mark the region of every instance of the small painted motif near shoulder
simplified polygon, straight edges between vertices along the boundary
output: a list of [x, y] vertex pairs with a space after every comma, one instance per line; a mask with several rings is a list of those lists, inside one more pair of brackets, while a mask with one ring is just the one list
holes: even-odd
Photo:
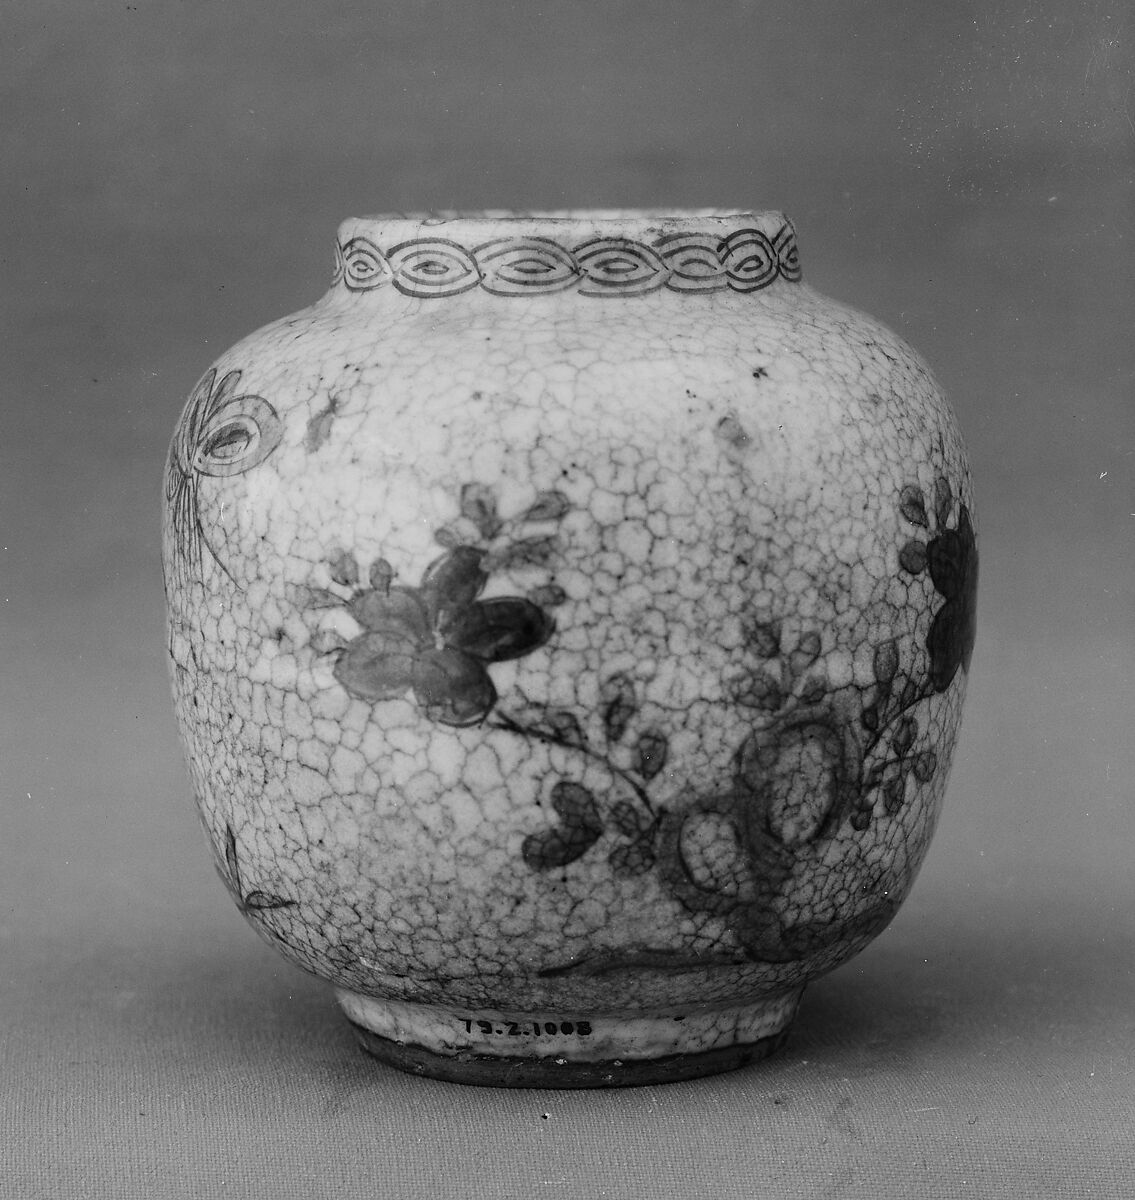
[[186, 587], [201, 570], [203, 548], [228, 574], [207, 537], [201, 521], [199, 489], [201, 477], [230, 477], [242, 474], [268, 459], [283, 437], [283, 425], [274, 406], [262, 396], [240, 391], [241, 370], [230, 370], [218, 381], [215, 367], [200, 380], [188, 402], [171, 444], [166, 471], [166, 500], [173, 534], [174, 582]]

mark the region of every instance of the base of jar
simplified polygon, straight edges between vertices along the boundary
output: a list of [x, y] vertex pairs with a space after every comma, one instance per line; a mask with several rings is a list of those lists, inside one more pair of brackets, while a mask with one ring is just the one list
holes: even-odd
[[802, 988], [739, 1006], [667, 1014], [601, 1015], [473, 1011], [382, 1000], [339, 989], [336, 995], [362, 1047], [384, 1063], [410, 1073], [469, 1085], [542, 1088], [600, 1088], [674, 1082], [737, 1069], [769, 1056], [784, 1044], [796, 1013]]

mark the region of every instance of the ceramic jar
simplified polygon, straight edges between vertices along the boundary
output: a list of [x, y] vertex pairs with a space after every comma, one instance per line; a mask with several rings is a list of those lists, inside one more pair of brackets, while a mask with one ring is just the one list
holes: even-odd
[[220, 357], [193, 390], [174, 436], [165, 479], [164, 561], [174, 697], [196, 796], [221, 874], [242, 914], [292, 962], [330, 982], [365, 1048], [402, 1068], [466, 1082], [577, 1086], [668, 1080], [739, 1066], [776, 1048], [792, 1021], [804, 983], [859, 952], [892, 918], [922, 862], [942, 801], [973, 643], [977, 567], [970, 478], [956, 424], [923, 362], [891, 332], [804, 285], [793, 226], [780, 213], [582, 213], [348, 220], [339, 230], [333, 286], [314, 306], [256, 332]]

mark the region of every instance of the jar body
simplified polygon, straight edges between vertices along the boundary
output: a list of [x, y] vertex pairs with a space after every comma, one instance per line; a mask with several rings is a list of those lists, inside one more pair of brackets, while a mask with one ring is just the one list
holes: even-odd
[[223, 876], [244, 914], [293, 961], [333, 983], [369, 1047], [412, 1069], [470, 1079], [488, 1061], [490, 1082], [554, 1081], [560, 1059], [588, 1083], [619, 1081], [600, 1064], [707, 1054], [705, 1070], [743, 1060], [746, 1045], [769, 1047], [789, 1021], [802, 984], [860, 950], [892, 917], [920, 866], [940, 808], [972, 645], [976, 569], [969, 474], [957, 429], [925, 366], [891, 333], [799, 283], [791, 227], [774, 213], [725, 218], [638, 219], [629, 231], [606, 216], [530, 223], [351, 222], [341, 231], [336, 285], [319, 303], [246, 339], [220, 358], [194, 391], [175, 436], [167, 474], [165, 560], [174, 695], [198, 802]]

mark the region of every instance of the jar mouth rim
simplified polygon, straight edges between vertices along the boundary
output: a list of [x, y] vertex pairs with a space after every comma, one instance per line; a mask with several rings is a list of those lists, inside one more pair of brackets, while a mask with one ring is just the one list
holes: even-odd
[[792, 283], [802, 279], [794, 227], [782, 212], [687, 208], [667, 213], [634, 209], [571, 209], [538, 213], [487, 210], [479, 214], [397, 214], [347, 219], [339, 225], [333, 282], [351, 292], [372, 292], [392, 283], [393, 289], [416, 298], [457, 295], [476, 287], [497, 296], [532, 296], [577, 289], [581, 295], [643, 295], [663, 288], [680, 292], [759, 291], [781, 277]]
[[547, 209], [498, 209], [393, 211], [357, 216], [353, 220], [381, 222], [405, 221], [417, 223], [446, 223], [456, 221], [526, 221], [530, 220], [575, 222], [580, 221], [617, 221], [640, 220], [659, 221], [705, 219], [730, 221], [764, 215], [764, 211], [737, 205], [732, 207], [648, 208], [628, 208], [614, 207]]
[[445, 227], [501, 227], [540, 226], [557, 229], [585, 226], [613, 232], [617, 229], [657, 227], [682, 229], [732, 227], [748, 224], [784, 224], [788, 220], [780, 211], [738, 207], [705, 207], [701, 208], [584, 208], [529, 210], [486, 209], [482, 210], [447, 210], [377, 213], [348, 218], [342, 224], [342, 228], [351, 227], [435, 229]]

